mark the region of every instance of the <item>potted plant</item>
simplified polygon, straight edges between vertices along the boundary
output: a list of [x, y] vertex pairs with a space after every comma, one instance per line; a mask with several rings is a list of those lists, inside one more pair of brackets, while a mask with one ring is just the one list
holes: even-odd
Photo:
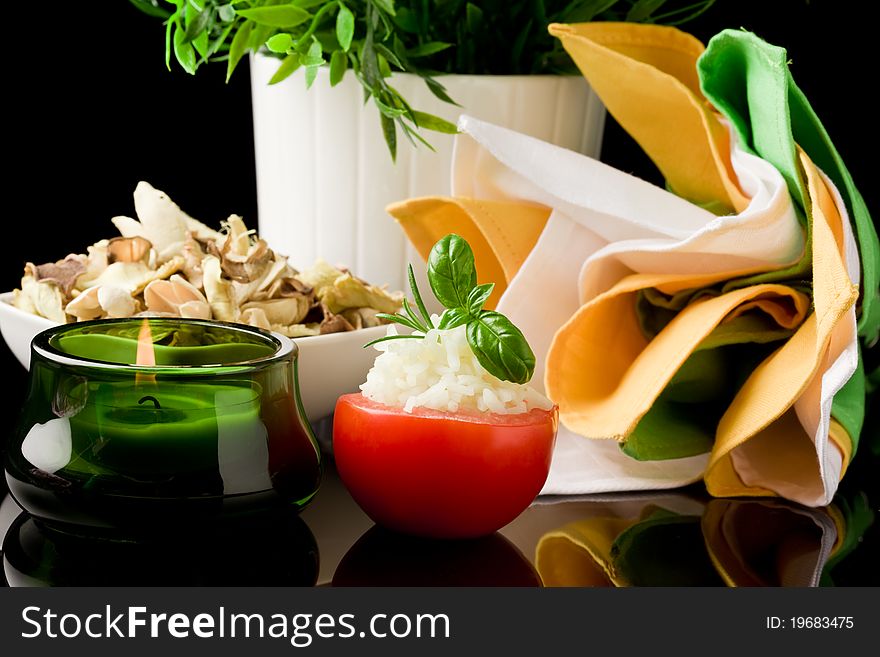
[[[228, 78], [250, 52], [260, 234], [295, 262], [308, 265], [318, 256], [348, 265], [361, 276], [404, 288], [406, 263], [414, 259], [403, 235], [383, 211], [387, 204], [408, 196], [448, 193], [454, 122], [461, 112], [598, 157], [605, 111], [559, 43], [546, 30], [550, 23], [601, 20], [684, 23], [710, 8], [712, 0], [289, 0], [129, 0], [145, 12], [164, 19], [167, 66], [174, 60], [192, 75], [205, 63], [225, 60]], [[405, 140], [420, 148], [400, 147]]]

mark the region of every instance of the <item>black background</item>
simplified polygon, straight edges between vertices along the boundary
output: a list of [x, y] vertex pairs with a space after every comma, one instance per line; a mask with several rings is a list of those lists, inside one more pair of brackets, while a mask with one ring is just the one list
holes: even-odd
[[[225, 65], [208, 66], [192, 78], [173, 65], [170, 73], [164, 67], [164, 29], [159, 20], [141, 14], [125, 0], [95, 2], [4, 3], [4, 157], [6, 172], [0, 290], [16, 288], [26, 259], [37, 263], [55, 260], [112, 234], [111, 216], [133, 213], [132, 191], [139, 180], [146, 180], [169, 194], [188, 213], [214, 226], [231, 212], [242, 214], [252, 226], [257, 215], [249, 79], [246, 65], [240, 66], [229, 85], [224, 83]], [[876, 80], [877, 3], [826, 0], [720, 0], [707, 14], [685, 28], [705, 42], [720, 29], [743, 27], [788, 50], [794, 76], [822, 119], [876, 217], [880, 215], [872, 154], [877, 145], [873, 96]], [[652, 165], [612, 120], [607, 125], [602, 158], [616, 167], [656, 180]], [[0, 369], [5, 383], [0, 404], [4, 434], [11, 429], [24, 395], [25, 372], [4, 346], [0, 346]]]

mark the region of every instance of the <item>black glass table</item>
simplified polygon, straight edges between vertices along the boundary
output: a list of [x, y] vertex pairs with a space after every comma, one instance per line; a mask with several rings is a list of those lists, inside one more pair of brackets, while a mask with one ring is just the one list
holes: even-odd
[[869, 474], [877, 471], [878, 459], [867, 452], [846, 479], [838, 496], [830, 507], [812, 509], [774, 499], [711, 499], [700, 485], [672, 491], [576, 497], [541, 497], [510, 524], [491, 536], [470, 541], [435, 541], [394, 534], [374, 525], [353, 501], [335, 473], [330, 458], [318, 496], [300, 516], [292, 510], [277, 510], [227, 523], [171, 532], [154, 532], [137, 540], [111, 538], [41, 526], [7, 497], [0, 511], [0, 531], [3, 535], [3, 572], [10, 586], [126, 585], [391, 586], [844, 586], [876, 585], [880, 579], [876, 557], [880, 544], [877, 488]]

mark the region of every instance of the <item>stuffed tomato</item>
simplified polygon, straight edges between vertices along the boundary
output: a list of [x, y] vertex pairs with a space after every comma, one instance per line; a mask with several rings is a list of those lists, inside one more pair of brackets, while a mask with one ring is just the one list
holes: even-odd
[[557, 426], [557, 408], [536, 408], [516, 414], [441, 411], [428, 408], [415, 408], [410, 411], [372, 401], [359, 392], [339, 398], [334, 419], [334, 456], [339, 474], [355, 500], [376, 523], [396, 531], [439, 538], [464, 538], [490, 534], [515, 518], [532, 502], [542, 487], [548, 475]]
[[473, 251], [464, 239], [451, 233], [436, 243], [429, 254], [427, 276], [437, 300], [447, 308], [441, 316], [428, 314], [410, 266], [409, 279], [415, 303], [402, 300], [403, 313], [378, 316], [411, 330], [402, 336], [391, 326], [387, 336], [371, 343], [380, 353], [359, 392], [339, 398], [334, 415], [334, 455], [339, 475], [354, 498], [373, 520], [387, 528], [417, 535], [442, 538], [465, 538], [490, 534], [512, 520], [534, 500], [548, 476], [558, 421], [557, 406], [527, 384], [534, 373], [535, 357], [522, 332], [503, 314], [483, 308], [493, 293], [494, 283], [478, 284]]

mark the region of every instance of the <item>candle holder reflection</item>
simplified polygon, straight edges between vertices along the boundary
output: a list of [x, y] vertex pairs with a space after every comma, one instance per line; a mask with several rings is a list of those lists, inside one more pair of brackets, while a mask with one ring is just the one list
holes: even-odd
[[7, 447], [6, 470], [10, 491], [22, 507], [44, 522], [149, 532], [156, 526], [184, 525], [194, 520], [237, 515], [273, 505], [304, 507], [317, 491], [321, 473], [320, 451], [302, 410], [296, 376], [297, 346], [287, 338], [244, 326], [175, 318], [151, 318], [91, 322], [55, 327], [38, 335], [33, 341], [28, 396], [17, 430]]
[[333, 586], [401, 586], [406, 587], [505, 586], [538, 587], [541, 583], [537, 573], [527, 558], [507, 539], [497, 532], [481, 538], [465, 540], [437, 540], [399, 534], [378, 526], [373, 526], [350, 548], [338, 565], [332, 580]]
[[56, 525], [45, 525], [23, 512], [12, 522], [3, 542], [3, 568], [9, 586], [312, 586], [317, 582], [319, 561], [316, 541], [309, 529], [294, 510], [288, 509], [253, 513], [241, 521], [220, 521], [199, 529], [163, 533], [137, 540], [105, 533], [90, 534], [86, 528], [62, 529]]

